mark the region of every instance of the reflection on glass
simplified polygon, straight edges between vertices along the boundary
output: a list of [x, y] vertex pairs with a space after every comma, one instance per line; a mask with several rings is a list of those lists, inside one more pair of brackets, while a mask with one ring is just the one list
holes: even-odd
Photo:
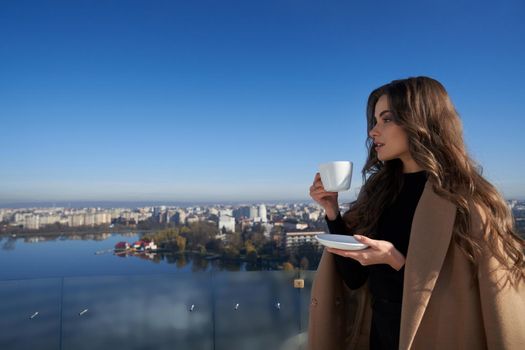
[[1, 350], [16, 349], [141, 349], [248, 349], [297, 349], [298, 344], [305, 344], [310, 290], [313, 273], [300, 272], [305, 281], [305, 289], [295, 289], [292, 282], [297, 276], [296, 272], [273, 271], [255, 272], [232, 272], [223, 271], [186, 274], [172, 274], [117, 276], [92, 276], [4, 281], [0, 281], [0, 298], [9, 302], [0, 303], [0, 328], [9, 332], [0, 331], [0, 346]]
[[60, 301], [61, 279], [36, 279], [32, 280], [0, 281], [0, 325], [0, 349], [59, 349], [60, 335]]

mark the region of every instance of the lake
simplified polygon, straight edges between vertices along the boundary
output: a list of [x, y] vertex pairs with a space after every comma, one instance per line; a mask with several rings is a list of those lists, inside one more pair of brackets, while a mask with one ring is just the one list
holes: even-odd
[[115, 244], [121, 241], [132, 243], [136, 241], [141, 237], [141, 233], [123, 234], [106, 234], [65, 235], [55, 238], [36, 236], [25, 238], [4, 237], [0, 239], [0, 264], [3, 268], [0, 272], [0, 280], [74, 276], [124, 274], [177, 273], [203, 272], [213, 270], [224, 270], [237, 271], [252, 270], [256, 268], [244, 262], [225, 262], [218, 260], [208, 260], [197, 254], [188, 253], [184, 254], [164, 253], [135, 255], [131, 254], [123, 255], [114, 255], [113, 250]]

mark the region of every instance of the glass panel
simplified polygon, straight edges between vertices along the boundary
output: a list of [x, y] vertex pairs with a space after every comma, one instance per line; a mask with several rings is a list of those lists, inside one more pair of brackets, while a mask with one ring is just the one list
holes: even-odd
[[233, 349], [295, 349], [306, 344], [309, 298], [314, 271], [301, 271], [301, 276], [305, 281], [305, 289], [293, 289], [293, 279], [297, 276], [295, 272], [267, 271], [263, 272], [218, 272], [212, 279], [210, 273], [194, 273], [186, 275], [107, 276], [64, 278], [61, 296], [62, 279], [0, 281], [0, 296], [5, 302], [0, 304], [0, 328], [10, 332], [0, 332], [0, 349], [114, 349], [118, 348], [135, 349], [153, 348], [158, 349]]
[[93, 349], [170, 349], [213, 349], [212, 301], [210, 291], [210, 275], [206, 273], [199, 274], [195, 273], [187, 275], [162, 275], [74, 278], [65, 278], [64, 283], [63, 314], [63, 349], [70, 350]]
[[213, 277], [215, 309], [215, 349], [221, 350], [270, 349], [279, 349], [295, 339], [299, 332], [300, 327], [298, 291], [293, 287], [294, 272], [272, 271], [270, 272], [236, 272], [232, 273], [224, 272], [216, 273]]
[[13, 349], [21, 350], [26, 349], [49, 349], [55, 350], [60, 348], [60, 295], [61, 279], [35, 279], [29, 280], [0, 281], [0, 326], [0, 349], [6, 350]]
[[307, 332], [308, 328], [309, 311], [311, 290], [314, 277], [316, 271], [308, 270], [310, 271], [302, 271], [301, 276], [304, 280], [304, 289], [300, 290], [301, 310], [301, 332]]

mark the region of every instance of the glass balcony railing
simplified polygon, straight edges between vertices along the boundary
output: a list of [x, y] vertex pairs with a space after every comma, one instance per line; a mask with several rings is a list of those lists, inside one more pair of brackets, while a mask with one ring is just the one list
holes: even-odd
[[[0, 281], [0, 348], [4, 350], [13, 349], [69, 349], [73, 350], [92, 349], [204, 349], [208, 350], [263, 349], [303, 349], [306, 345], [309, 298], [314, 271], [289, 272], [279, 271], [258, 272], [216, 272], [176, 274], [76, 277]], [[296, 277], [304, 280], [304, 288], [293, 288]]]

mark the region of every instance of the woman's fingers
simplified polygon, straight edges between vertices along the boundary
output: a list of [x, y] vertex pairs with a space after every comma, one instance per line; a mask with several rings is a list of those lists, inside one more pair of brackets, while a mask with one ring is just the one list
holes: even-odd
[[327, 251], [331, 253], [345, 257], [346, 257], [346, 251], [334, 248], [327, 248]]
[[331, 194], [336, 194], [339, 192], [335, 192], [327, 191], [325, 190], [322, 184], [318, 185], [314, 184], [311, 186], [310, 187], [310, 192], [321, 193]]
[[319, 173], [316, 173], [314, 177], [313, 184], [312, 186], [316, 186], [316, 183], [317, 185], [320, 181], [320, 177]]
[[359, 235], [355, 234], [357, 235], [353, 235], [354, 238], [360, 242], [365, 244], [373, 248], [377, 247], [377, 241], [365, 236]]
[[316, 173], [315, 178], [314, 176], [313, 186], [317, 188], [318, 187], [320, 187], [324, 188], [324, 186], [323, 186], [321, 178], [319, 173]]
[[315, 187], [322, 186], [323, 184], [322, 180], [321, 182], [321, 177], [318, 172], [317, 174], [316, 172], [314, 179], [313, 186], [317, 186]]
[[337, 192], [328, 192], [323, 189], [310, 189], [310, 195], [315, 198], [321, 199], [332, 198], [337, 198], [338, 194]]
[[329, 192], [325, 190], [320, 177], [320, 173], [316, 173], [313, 184], [310, 187], [309, 191], [312, 198], [324, 207], [327, 203], [332, 204], [333, 202], [337, 202], [338, 192]]
[[355, 258], [363, 256], [365, 254], [362, 250], [358, 251], [354, 251], [344, 250], [333, 248], [327, 248], [329, 252], [345, 257], [348, 257]]
[[358, 261], [361, 265], [386, 264], [397, 270], [398, 270], [405, 264], [405, 258], [394, 246], [391, 242], [379, 240], [374, 240], [364, 236], [355, 235], [358, 240], [370, 246], [366, 249], [357, 251], [348, 251], [329, 248], [328, 251], [335, 254], [348, 258], [351, 258]]
[[356, 251], [350, 251], [332, 248], [328, 248], [328, 252], [347, 258], [351, 258], [355, 260], [364, 265], [366, 261], [367, 261], [369, 257], [369, 253], [364, 250]]

